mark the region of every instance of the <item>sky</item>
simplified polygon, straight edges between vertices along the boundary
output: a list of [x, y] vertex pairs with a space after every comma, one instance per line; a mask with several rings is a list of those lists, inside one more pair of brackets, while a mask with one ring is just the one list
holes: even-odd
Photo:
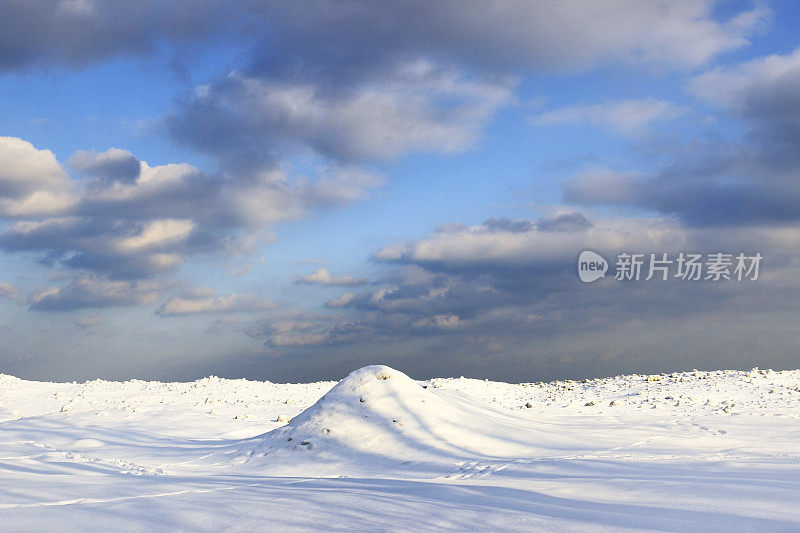
[[[447, 1], [437, 2], [144, 0], [140, 2], [45, 0], [0, 3], [0, 372], [38, 380], [130, 379], [189, 380], [205, 376], [290, 381], [336, 379], [366, 364], [387, 364], [415, 377], [466, 376], [518, 382], [713, 368], [797, 368], [800, 363], [800, 52], [800, 12], [792, 1]], [[666, 278], [615, 279], [624, 253], [671, 260]], [[706, 277], [714, 253], [761, 259], [758, 272], [738, 280], [732, 263], [727, 278]], [[608, 261], [606, 277], [587, 283], [578, 276], [578, 256], [589, 249]], [[679, 254], [698, 253], [705, 269], [698, 281], [679, 277]]]

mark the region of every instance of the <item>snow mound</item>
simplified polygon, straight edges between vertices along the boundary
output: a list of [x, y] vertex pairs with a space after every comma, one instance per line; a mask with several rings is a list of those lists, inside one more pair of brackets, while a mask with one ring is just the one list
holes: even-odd
[[423, 461], [432, 464], [443, 461], [451, 466], [455, 460], [467, 457], [518, 457], [532, 453], [537, 431], [533, 422], [507, 412], [498, 411], [455, 392], [439, 391], [421, 385], [401, 372], [386, 366], [376, 365], [362, 368], [351, 373], [315, 403], [284, 426], [248, 441], [253, 446], [244, 451], [248, 461], [260, 458], [268, 459], [271, 467], [279, 467], [281, 457], [294, 464], [305, 459], [321, 464], [342, 461], [375, 466], [389, 462]]

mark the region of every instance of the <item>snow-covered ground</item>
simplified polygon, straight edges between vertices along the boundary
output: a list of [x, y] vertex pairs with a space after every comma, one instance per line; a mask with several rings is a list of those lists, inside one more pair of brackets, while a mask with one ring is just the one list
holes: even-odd
[[655, 376], [632, 375], [594, 380], [512, 384], [461, 378], [417, 382], [388, 367], [372, 366], [354, 372], [339, 383], [286, 384], [209, 378], [190, 383], [129, 382], [41, 383], [0, 375], [0, 531], [258, 530], [515, 530], [800, 531], [800, 371], [694, 371]]

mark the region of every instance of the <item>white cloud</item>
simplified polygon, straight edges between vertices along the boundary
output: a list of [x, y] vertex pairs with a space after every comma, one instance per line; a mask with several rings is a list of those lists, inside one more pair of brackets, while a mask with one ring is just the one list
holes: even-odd
[[435, 329], [450, 330], [459, 328], [463, 323], [458, 316], [451, 314], [441, 314], [423, 318], [415, 321], [413, 324], [414, 328], [427, 329], [431, 328]]
[[62, 212], [74, 205], [74, 200], [71, 195], [72, 183], [50, 150], [37, 150], [31, 143], [15, 137], [0, 137], [0, 217], [37, 217]]
[[297, 281], [299, 283], [312, 284], [330, 286], [354, 286], [367, 284], [369, 280], [366, 278], [356, 278], [348, 276], [341, 276], [337, 277], [330, 274], [327, 269], [321, 268]]
[[[485, 224], [472, 226], [450, 225], [416, 241], [405, 243], [396, 243], [377, 251], [373, 256], [379, 261], [419, 266], [435, 272], [471, 274], [528, 271], [547, 266], [573, 267], [581, 250], [592, 250], [605, 255], [607, 259], [620, 252], [657, 253], [697, 252], [760, 253], [769, 258], [770, 269], [775, 270], [796, 262], [792, 250], [800, 249], [800, 227], [793, 223], [778, 225], [752, 225], [744, 227], [715, 226], [711, 227], [688, 227], [671, 218], [644, 218], [608, 217], [593, 219], [591, 226], [580, 231], [566, 232], [541, 231], [533, 223], [528, 231], [499, 230]], [[387, 302], [397, 305], [399, 286], [380, 287], [370, 294], [369, 301], [375, 304]], [[434, 285], [433, 280], [404, 282], [401, 286]], [[429, 298], [442, 295], [434, 290], [425, 295]], [[351, 302], [367, 301], [357, 294]], [[416, 291], [416, 298], [424, 293]]]
[[351, 303], [355, 297], [355, 293], [351, 292], [347, 292], [339, 296], [331, 299], [325, 303], [325, 307], [333, 308], [337, 308], [344, 307]]
[[101, 308], [115, 306], [127, 306], [147, 304], [153, 303], [165, 288], [163, 284], [153, 281], [111, 281], [91, 277], [87, 277], [72, 281], [62, 288], [49, 288], [38, 291], [32, 296], [30, 308], [35, 310], [46, 311], [65, 311], [83, 308]]
[[75, 322], [75, 325], [81, 328], [92, 328], [97, 326], [103, 323], [104, 321], [103, 317], [99, 315], [92, 315], [78, 318]]
[[189, 291], [185, 291], [181, 294], [171, 298], [164, 302], [157, 311], [157, 314], [164, 316], [175, 316], [201, 314], [209, 314], [263, 311], [274, 307], [274, 302], [270, 299], [253, 295], [242, 294], [216, 295], [212, 289], [196, 289]]
[[318, 180], [307, 187], [303, 194], [306, 203], [310, 205], [334, 205], [361, 199], [365, 197], [367, 191], [380, 186], [384, 183], [383, 179], [371, 173], [355, 168], [332, 168], [322, 173]]
[[534, 125], [546, 125], [562, 123], [577, 124], [587, 124], [595, 126], [609, 127], [627, 134], [636, 134], [644, 132], [650, 124], [656, 121], [672, 119], [686, 112], [686, 109], [673, 103], [653, 98], [646, 98], [638, 100], [625, 100], [589, 105], [578, 105], [561, 108], [546, 112], [534, 117], [531, 121]]
[[39, 150], [19, 138], [2, 137], [0, 141], [0, 217], [17, 221], [0, 230], [0, 247], [10, 251], [41, 252], [69, 267], [82, 269], [116, 278], [146, 278], [173, 271], [186, 261], [200, 254], [238, 252], [266, 239], [271, 225], [282, 221], [299, 219], [313, 209], [344, 204], [363, 197], [368, 189], [378, 186], [383, 182], [371, 173], [356, 168], [323, 166], [316, 177], [290, 176], [280, 169], [267, 170], [244, 179], [208, 175], [189, 164], [166, 164], [152, 167], [124, 150], [114, 148], [104, 152], [75, 152], [69, 163], [89, 176], [81, 181], [71, 179], [49, 150]]
[[[172, 129], [181, 137], [224, 157], [240, 157], [239, 151], [247, 151], [251, 158], [258, 152], [275, 155], [275, 151], [311, 150], [338, 160], [389, 159], [408, 152], [419, 151], [455, 152], [470, 147], [496, 109], [511, 102], [514, 83], [511, 79], [483, 79], [465, 76], [454, 70], [438, 68], [424, 60], [403, 64], [381, 79], [373, 79], [350, 90], [331, 92], [314, 83], [281, 82], [234, 73], [213, 86], [206, 86], [197, 91], [182, 117], [176, 117]], [[225, 144], [213, 141], [222, 131], [227, 136]], [[212, 120], [216, 129], [199, 128]], [[258, 149], [249, 149], [255, 142]]]
[[772, 55], [760, 58], [732, 67], [718, 67], [694, 78], [690, 85], [690, 90], [699, 97], [714, 105], [729, 108], [735, 112], [755, 117], [764, 116], [782, 119], [800, 120], [800, 52], [799, 48], [789, 55]]
[[0, 282], [0, 298], [7, 298], [13, 300], [19, 300], [20, 296], [19, 294], [19, 290], [16, 286], [12, 285], [7, 282]]
[[387, 262], [404, 262], [420, 264], [439, 264], [459, 268], [474, 266], [518, 266], [555, 263], [563, 263], [572, 259], [581, 251], [587, 249], [614, 251], [626, 248], [637, 250], [672, 250], [687, 245], [687, 232], [677, 224], [667, 219], [631, 219], [618, 218], [593, 221], [593, 225], [580, 231], [568, 232], [539, 231], [533, 223], [528, 231], [499, 230], [482, 225], [472, 226], [449, 227], [414, 242], [390, 245], [376, 252], [375, 259]]
[[178, 244], [185, 244], [195, 226], [191, 220], [182, 220], [166, 219], [147, 222], [137, 235], [120, 239], [114, 242], [114, 246], [119, 253], [126, 254], [148, 252], [155, 250], [168, 250]]

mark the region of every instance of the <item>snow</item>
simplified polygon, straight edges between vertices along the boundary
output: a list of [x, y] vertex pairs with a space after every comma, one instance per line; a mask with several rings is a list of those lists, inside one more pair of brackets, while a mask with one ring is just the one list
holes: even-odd
[[0, 374], [0, 531], [79, 531], [356, 530], [630, 530], [787, 531], [800, 529], [800, 371], [693, 371], [653, 376], [629, 375], [592, 380], [512, 384], [462, 378], [438, 378], [420, 383], [387, 366], [370, 366], [355, 371], [338, 383], [281, 384], [210, 377], [190, 383], [128, 382], [39, 383]]

